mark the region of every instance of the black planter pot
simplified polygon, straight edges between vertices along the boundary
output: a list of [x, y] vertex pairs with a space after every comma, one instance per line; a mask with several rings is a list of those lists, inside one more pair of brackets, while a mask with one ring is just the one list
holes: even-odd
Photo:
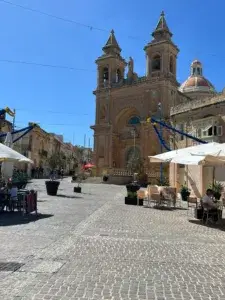
[[55, 180], [51, 181], [45, 181], [46, 188], [47, 190], [47, 194], [51, 196], [56, 196], [57, 194], [58, 189], [60, 182], [58, 181], [54, 181]]
[[77, 193], [81, 193], [81, 187], [74, 187], [74, 192]]
[[143, 199], [139, 199], [139, 206], [143, 206]]
[[190, 192], [184, 192], [182, 193], [181, 191], [181, 196], [183, 201], [187, 201], [189, 196], [190, 196]]
[[201, 220], [203, 216], [203, 208], [199, 207], [201, 208], [195, 208], [195, 218]]
[[132, 197], [125, 197], [125, 204], [128, 205], [137, 205], [137, 198], [135, 197], [130, 198]]
[[105, 183], [108, 179], [108, 176], [106, 175], [103, 176], [103, 180]]
[[[125, 204], [128, 205], [137, 205], [137, 201], [138, 201], [136, 197], [125, 197]], [[139, 199], [139, 206], [143, 206], [143, 199]]]

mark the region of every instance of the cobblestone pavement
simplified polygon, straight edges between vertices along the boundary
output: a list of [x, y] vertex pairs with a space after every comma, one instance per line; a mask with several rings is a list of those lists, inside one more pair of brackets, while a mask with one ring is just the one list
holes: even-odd
[[39, 200], [38, 204], [41, 215], [36, 221], [32, 218], [19, 219], [13, 215], [7, 217], [0, 215], [0, 300], [48, 300], [90, 299], [139, 300], [143, 299], [160, 300], [189, 300], [225, 299], [225, 232], [219, 229], [206, 227], [194, 222], [188, 221], [186, 210], [170, 211], [123, 205], [123, 199], [126, 188], [112, 185], [90, 184], [84, 184], [82, 195], [72, 193], [73, 185], [65, 178], [60, 185], [60, 189], [57, 197], [50, 197], [46, 195], [43, 179], [34, 181], [33, 186], [39, 190]]

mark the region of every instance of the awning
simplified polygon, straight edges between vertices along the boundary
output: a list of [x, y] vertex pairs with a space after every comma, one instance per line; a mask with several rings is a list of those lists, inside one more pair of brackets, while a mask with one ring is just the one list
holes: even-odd
[[0, 143], [0, 162], [6, 161], [10, 161], [14, 162], [15, 161], [29, 163], [33, 163], [33, 161], [26, 157], [22, 155], [16, 151]]
[[156, 162], [154, 163], [163, 162], [171, 162], [173, 158], [181, 156], [185, 157], [189, 155], [197, 155], [201, 156], [212, 155], [223, 157], [224, 156], [225, 158], [225, 144], [221, 144], [213, 142], [211, 143], [198, 145], [171, 151], [167, 152], [157, 155], [153, 156], [149, 156], [150, 163], [151, 162]]
[[208, 155], [204, 156], [194, 155], [190, 155], [186, 156], [178, 156], [172, 159], [171, 162], [172, 163], [187, 165], [197, 165], [214, 166], [225, 166], [225, 158], [223, 157]]

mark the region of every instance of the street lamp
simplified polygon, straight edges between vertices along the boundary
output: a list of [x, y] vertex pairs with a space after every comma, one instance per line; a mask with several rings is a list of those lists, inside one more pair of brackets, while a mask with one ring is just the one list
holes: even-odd
[[[158, 104], [158, 111], [160, 123], [162, 120], [162, 106], [160, 101]], [[162, 186], [163, 182], [163, 164], [161, 161], [160, 166], [160, 183]], [[161, 122], [160, 124], [160, 135], [162, 139], [163, 137], [163, 128]], [[161, 141], [160, 143], [160, 151], [162, 154], [163, 150], [163, 147]]]
[[[131, 135], [133, 136], [133, 160], [132, 158], [133, 162], [132, 162], [134, 165], [135, 161], [135, 157], [136, 143], [136, 130], [134, 126], [131, 131]], [[133, 175], [133, 179], [134, 181], [136, 180], [135, 176], [135, 172]]]

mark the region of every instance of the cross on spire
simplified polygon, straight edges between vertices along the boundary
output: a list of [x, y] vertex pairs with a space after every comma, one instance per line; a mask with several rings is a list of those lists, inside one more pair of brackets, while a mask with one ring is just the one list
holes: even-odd
[[110, 35], [104, 47], [103, 46], [103, 50], [105, 53], [112, 52], [119, 52], [117, 51], [121, 52], [121, 49], [116, 39], [113, 28], [110, 33]]
[[165, 14], [164, 11], [162, 11], [158, 22], [154, 31], [152, 34], [152, 36], [156, 39], [162, 38], [163, 37], [167, 39], [170, 39], [172, 37], [172, 33], [170, 31], [165, 18]]

